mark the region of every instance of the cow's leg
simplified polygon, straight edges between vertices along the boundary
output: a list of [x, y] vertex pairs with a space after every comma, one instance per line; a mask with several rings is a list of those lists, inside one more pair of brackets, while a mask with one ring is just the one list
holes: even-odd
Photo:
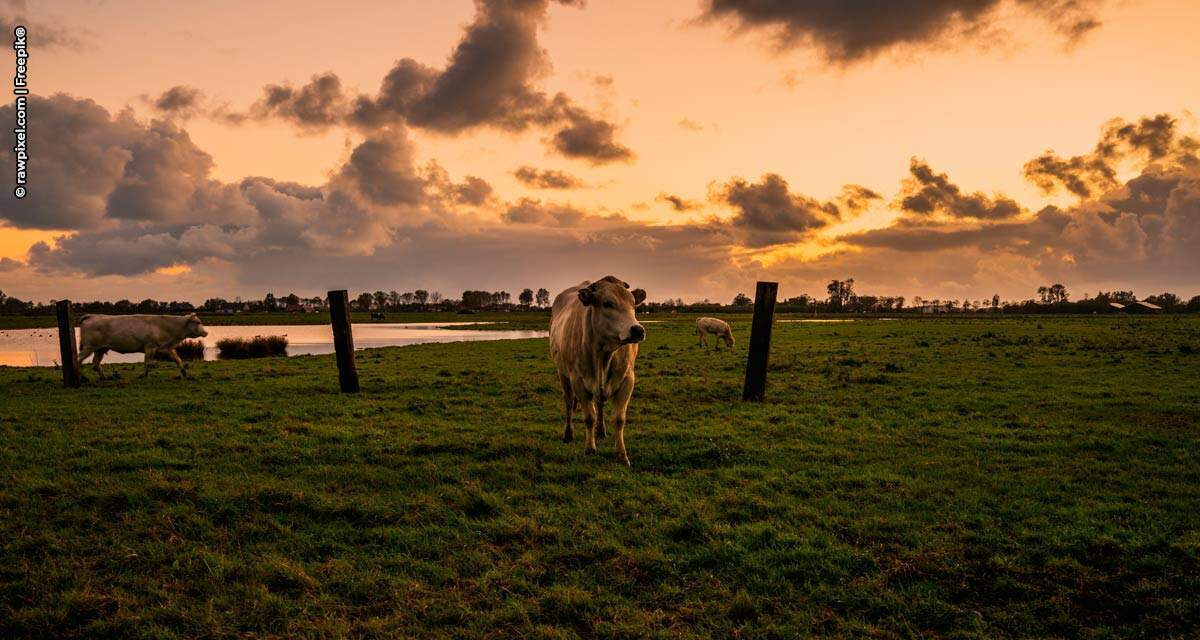
[[181, 378], [186, 378], [187, 376], [186, 366], [182, 361], [175, 348], [170, 348], [167, 353], [178, 366], [180, 370]]
[[606, 399], [604, 395], [599, 395], [595, 397], [596, 422], [595, 433], [595, 439], [602, 439], [606, 437], [605, 418], [605, 411]]
[[147, 378], [149, 374], [152, 363], [158, 350], [156, 348], [148, 347], [144, 352], [144, 371], [141, 377], [143, 378]]
[[94, 352], [92, 364], [93, 368], [99, 377], [103, 380], [104, 375], [101, 369], [101, 360], [107, 352], [107, 349], [99, 349]]
[[623, 437], [623, 433], [626, 422], [626, 410], [634, 388], [634, 377], [630, 375], [625, 378], [620, 387], [615, 393], [612, 399], [612, 422], [613, 426], [617, 460], [627, 465], [630, 464]]
[[82, 362], [85, 360], [97, 350], [89, 346], [82, 346], [80, 349], [76, 357], [76, 368], [82, 368]]
[[565, 424], [563, 434], [563, 442], [569, 443], [573, 441], [573, 415], [575, 406], [577, 402], [568, 377], [560, 375], [560, 380], [563, 391], [563, 395], [565, 408]]
[[577, 389], [576, 391], [582, 405], [584, 415], [586, 432], [585, 439], [585, 453], [593, 455], [596, 451], [594, 428], [596, 420], [596, 409], [593, 396], [585, 389]]

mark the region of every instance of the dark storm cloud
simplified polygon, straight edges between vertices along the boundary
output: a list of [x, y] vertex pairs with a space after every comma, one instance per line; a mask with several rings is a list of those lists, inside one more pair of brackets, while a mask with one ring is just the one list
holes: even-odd
[[310, 82], [298, 88], [287, 85], [270, 85], [265, 88], [263, 97], [250, 109], [253, 115], [261, 118], [274, 117], [288, 121], [304, 129], [320, 129], [337, 124], [344, 118], [347, 107], [347, 97], [343, 90], [340, 79], [334, 73], [325, 73], [313, 76]]
[[152, 105], [157, 111], [169, 114], [191, 115], [199, 108], [203, 93], [198, 89], [184, 85], [177, 85], [165, 91], [152, 101]]
[[655, 200], [664, 202], [671, 206], [676, 211], [681, 212], [696, 209], [702, 206], [700, 203], [682, 198], [683, 197], [665, 193], [660, 193]]
[[530, 187], [541, 189], [573, 189], [583, 187], [585, 183], [577, 177], [559, 170], [541, 170], [527, 165], [520, 167], [513, 171], [513, 175], [522, 183]]
[[[922, 48], [981, 37], [991, 31], [997, 8], [1005, 4], [1004, 0], [911, 0], [900, 6], [887, 2], [850, 2], [843, 0], [706, 0], [703, 19], [730, 21], [739, 31], [761, 30], [769, 33], [777, 47], [784, 50], [806, 45], [818, 49], [829, 62], [845, 65], [869, 59], [896, 48]], [[1100, 24], [1093, 15], [1099, 0], [1016, 0], [1013, 5], [1048, 22], [1072, 44]]]
[[[632, 159], [633, 152], [615, 140], [616, 126], [577, 104], [562, 92], [551, 96], [534, 85], [552, 69], [548, 56], [537, 40], [538, 30], [546, 18], [550, 0], [477, 0], [475, 18], [441, 70], [404, 57], [385, 76], [376, 95], [348, 95], [335, 73], [321, 74], [299, 89], [286, 85], [270, 85], [250, 112], [259, 117], [277, 117], [311, 130], [347, 123], [365, 131], [396, 124], [452, 135], [483, 126], [516, 132], [534, 128], [553, 129], [550, 144], [558, 153], [598, 164]], [[561, 4], [581, 4], [564, 0]]]
[[[71, 230], [100, 228], [120, 219], [174, 221], [202, 215], [223, 223], [240, 214], [233, 188], [206, 178], [212, 166], [212, 158], [194, 145], [186, 132], [169, 121], [153, 121], [147, 125], [136, 121], [128, 111], [114, 117], [94, 102], [59, 94], [50, 97], [30, 96], [30, 111], [38, 114], [41, 130], [55, 132], [39, 139], [39, 153], [30, 155], [30, 175], [37, 176], [44, 188], [30, 189], [27, 197], [18, 202], [9, 191], [0, 192], [0, 216], [17, 228]], [[5, 162], [12, 163], [12, 129], [3, 134], [7, 141], [0, 153]], [[13, 107], [5, 104], [0, 113], [11, 120]]]
[[633, 151], [615, 141], [615, 125], [592, 116], [577, 108], [566, 109], [567, 124], [554, 135], [552, 144], [554, 148], [567, 157], [583, 159], [595, 164], [600, 164], [618, 161], [631, 161], [634, 157]]
[[453, 196], [456, 202], [474, 206], [480, 206], [486, 203], [492, 195], [494, 191], [493, 187], [485, 180], [476, 176], [466, 176], [463, 183], [453, 187]]
[[369, 121], [388, 116], [402, 117], [414, 126], [450, 133], [485, 124], [520, 131], [542, 116], [547, 102], [545, 95], [532, 87], [530, 82], [548, 73], [550, 64], [537, 39], [537, 29], [544, 20], [549, 2], [545, 0], [481, 0], [476, 3], [476, 15], [451, 55], [446, 67], [439, 71], [406, 58], [400, 61], [386, 77], [377, 98], [359, 103], [355, 117]]
[[1085, 200], [1066, 210], [1048, 206], [1031, 217], [1019, 217], [999, 221], [970, 218], [912, 226], [901, 221], [891, 227], [850, 234], [839, 239], [856, 247], [912, 254], [932, 254], [972, 251], [999, 263], [1025, 266], [1029, 272], [1043, 278], [1079, 282], [1102, 283], [1106, 286], [1130, 286], [1136, 283], [1153, 283], [1157, 286], [1195, 286], [1194, 274], [1200, 271], [1200, 167], [1186, 158], [1162, 153], [1156, 162], [1147, 161], [1139, 175], [1097, 197]]
[[340, 176], [352, 182], [360, 193], [373, 203], [381, 205], [417, 205], [424, 200], [425, 179], [416, 172], [413, 151], [403, 131], [388, 129], [371, 135], [354, 149], [349, 159], [343, 167]]
[[1048, 151], [1026, 163], [1024, 170], [1025, 177], [1046, 192], [1051, 193], [1061, 187], [1083, 199], [1116, 188], [1118, 164], [1130, 158], [1151, 162], [1167, 159], [1178, 164], [1197, 163], [1196, 154], [1199, 144], [1194, 138], [1179, 134], [1176, 119], [1166, 113], [1129, 123], [1118, 119], [1107, 124], [1097, 145], [1090, 153], [1064, 158], [1052, 151]]
[[1012, 199], [1002, 196], [989, 197], [979, 192], [968, 194], [963, 193], [960, 188], [951, 182], [946, 174], [938, 174], [925, 162], [912, 158], [910, 165], [910, 176], [905, 180], [900, 206], [904, 211], [925, 216], [940, 212], [953, 218], [996, 219], [1010, 218], [1021, 213], [1021, 207]]
[[0, 258], [0, 272], [4, 272], [13, 271], [24, 266], [24, 264], [18, 261], [8, 257]]
[[841, 214], [837, 205], [831, 202], [822, 203], [806, 196], [791, 193], [786, 181], [777, 174], [765, 174], [758, 183], [749, 183], [739, 177], [729, 182], [716, 194], [717, 200], [734, 208], [736, 212], [731, 221], [732, 225], [745, 233], [747, 245], [760, 247], [769, 245], [795, 242], [839, 219]]
[[16, 26], [20, 25], [28, 28], [27, 41], [32, 51], [61, 48], [68, 49], [80, 49], [83, 45], [83, 40], [76, 32], [57, 24], [28, 19], [28, 3], [24, 0], [0, 0], [0, 31], [12, 37]]
[[544, 226], [573, 227], [580, 225], [588, 215], [583, 211], [569, 206], [549, 204], [544, 204], [538, 199], [522, 198], [519, 202], [510, 205], [502, 215], [502, 220], [509, 223], [520, 224], [532, 224]]
[[[67, 230], [75, 233], [31, 250], [29, 264], [41, 272], [134, 275], [177, 264], [192, 264], [211, 258], [232, 261], [266, 250], [332, 253], [368, 253], [391, 242], [394, 231], [407, 225], [438, 224], [449, 200], [478, 202], [490, 195], [490, 186], [476, 177], [457, 185], [434, 165], [420, 172], [414, 166], [412, 149], [402, 129], [392, 128], [375, 132], [354, 149], [346, 162], [326, 184], [318, 187], [251, 177], [234, 184], [211, 179], [213, 159], [193, 143], [186, 131], [169, 121], [138, 122], [128, 110], [113, 116], [93, 102], [59, 94], [50, 98], [31, 96], [30, 107], [58, 134], [45, 138], [30, 168], [46, 185], [17, 202], [10, 193], [0, 193], [0, 219], [15, 227]], [[0, 153], [11, 161], [11, 130], [8, 143]]]

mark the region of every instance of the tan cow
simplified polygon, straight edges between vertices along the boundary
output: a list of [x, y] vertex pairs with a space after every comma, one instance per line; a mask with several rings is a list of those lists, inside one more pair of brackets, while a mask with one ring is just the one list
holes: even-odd
[[208, 335], [196, 313], [185, 316], [153, 315], [112, 315], [90, 314], [82, 316], [80, 323], [80, 349], [78, 357], [79, 362], [94, 354], [92, 365], [98, 375], [104, 377], [100, 365], [103, 356], [110, 350], [123, 354], [134, 353], [145, 353], [145, 367], [142, 377], [147, 376], [155, 356], [160, 353], [170, 356], [180, 368], [181, 376], [186, 377], [186, 368], [175, 349], [184, 339], [204, 337]]
[[716, 318], [708, 317], [702, 317], [697, 320], [696, 329], [696, 333], [699, 337], [699, 343], [706, 348], [708, 347], [707, 338], [707, 334], [712, 334], [717, 337], [715, 347], [718, 351], [721, 340], [725, 342], [730, 349], [734, 344], [734, 339], [731, 328], [725, 321]]
[[617, 460], [627, 465], [629, 461], [623, 437], [627, 406], [634, 388], [634, 367], [639, 344], [645, 337], [645, 330], [635, 317], [635, 307], [645, 299], [645, 292], [639, 289], [631, 293], [628, 284], [610, 275], [595, 282], [585, 281], [560, 293], [556, 298], [552, 310], [550, 333], [550, 349], [563, 390], [566, 414], [563, 441], [573, 441], [573, 412], [576, 404], [582, 404], [586, 428], [585, 453], [596, 453], [595, 439], [605, 437], [604, 404], [611, 399]]

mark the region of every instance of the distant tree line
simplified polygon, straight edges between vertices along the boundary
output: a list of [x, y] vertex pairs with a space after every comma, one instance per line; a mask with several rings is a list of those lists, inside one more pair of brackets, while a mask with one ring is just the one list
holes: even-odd
[[[1074, 300], [1065, 286], [1059, 283], [1037, 287], [1035, 297], [1023, 300], [1002, 300], [998, 294], [986, 299], [927, 299], [920, 297], [861, 295], [856, 292], [854, 278], [831, 280], [826, 287], [825, 296], [820, 298], [804, 293], [777, 300], [776, 311], [782, 313], [839, 314], [952, 313], [1047, 314], [1092, 314], [1148, 309], [1139, 301], [1156, 306], [1166, 313], [1200, 313], [1200, 294], [1185, 300], [1176, 294], [1167, 292], [1140, 298], [1129, 290], [1103, 291]], [[352, 309], [358, 311], [545, 311], [551, 304], [550, 292], [544, 288], [524, 288], [514, 301], [508, 291], [464, 290], [459, 298], [445, 298], [440, 292], [420, 289], [410, 292], [385, 291], [363, 292], [350, 300]], [[188, 301], [132, 300], [73, 302], [73, 310], [79, 313], [166, 313], [173, 314], [201, 311], [213, 313], [268, 312], [306, 312], [325, 311], [328, 301], [322, 297], [302, 297], [292, 293], [283, 296], [268, 293], [260, 300], [209, 298], [198, 308]], [[679, 297], [644, 303], [640, 309], [651, 313], [674, 312], [717, 313], [752, 311], [753, 299], [740, 291], [729, 304], [706, 300], [687, 303]], [[54, 300], [42, 305], [9, 296], [0, 290], [0, 313], [33, 315], [53, 312]]]

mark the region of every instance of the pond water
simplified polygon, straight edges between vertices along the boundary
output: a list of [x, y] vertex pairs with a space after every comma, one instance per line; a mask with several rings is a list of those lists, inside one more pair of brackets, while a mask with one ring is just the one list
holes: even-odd
[[[456, 328], [463, 325], [492, 324], [473, 322], [452, 322], [448, 323], [385, 323], [355, 324], [352, 329], [356, 349], [431, 343], [480, 341], [547, 337], [549, 332], [542, 330], [492, 330]], [[330, 325], [267, 325], [233, 326], [207, 326], [208, 336], [202, 340], [206, 346], [205, 360], [215, 360], [217, 356], [216, 342], [225, 338], [283, 335], [289, 339], [288, 355], [312, 355], [333, 353], [332, 331]], [[21, 329], [17, 330], [0, 330], [0, 365], [17, 366], [56, 366], [60, 358], [56, 329]], [[104, 356], [104, 363], [142, 362], [144, 358], [141, 354], [118, 354], [110, 352]]]

